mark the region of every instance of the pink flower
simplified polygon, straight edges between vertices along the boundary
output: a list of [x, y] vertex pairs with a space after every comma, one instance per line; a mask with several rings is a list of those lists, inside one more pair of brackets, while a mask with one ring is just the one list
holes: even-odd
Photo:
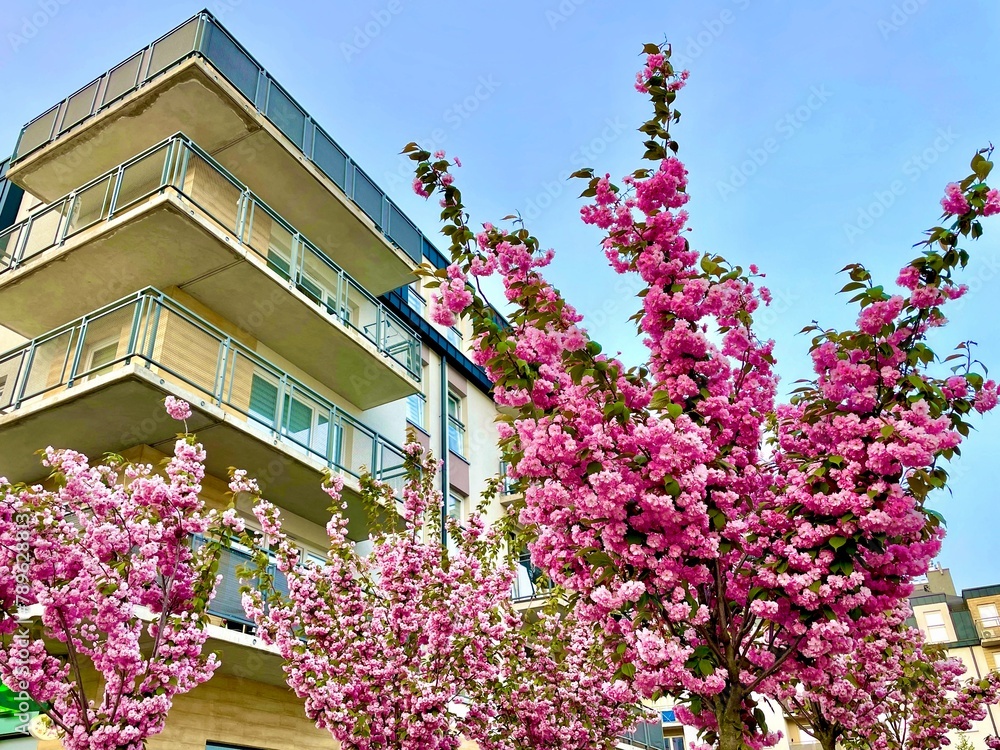
[[245, 521], [240, 517], [235, 509], [228, 509], [221, 515], [221, 521], [224, 526], [231, 529], [237, 533], [242, 533], [245, 529]]
[[920, 272], [918, 268], [911, 265], [906, 265], [899, 273], [897, 280], [897, 284], [905, 288], [912, 290], [916, 289], [920, 281]]
[[883, 327], [893, 321], [902, 309], [904, 302], [903, 297], [896, 295], [887, 300], [873, 303], [865, 307], [859, 316], [858, 321], [859, 330], [870, 335], [878, 334]]
[[974, 403], [975, 410], [980, 413], [984, 413], [995, 408], [998, 402], [998, 390], [996, 382], [992, 380], [987, 380], [977, 394]]
[[429, 198], [429, 193], [425, 186], [420, 178], [414, 178], [412, 185], [414, 192], [418, 195], [425, 198]]
[[970, 207], [959, 184], [954, 182], [947, 185], [945, 191], [945, 197], [941, 199], [941, 204], [946, 214], [951, 214], [962, 215], [968, 212]]
[[982, 211], [982, 216], [989, 216], [1000, 213], [1000, 190], [996, 189], [990, 189], [987, 193]]
[[174, 419], [180, 421], [184, 421], [188, 419], [192, 416], [192, 411], [190, 405], [184, 401], [171, 396], [167, 396], [164, 401], [166, 410], [169, 416]]

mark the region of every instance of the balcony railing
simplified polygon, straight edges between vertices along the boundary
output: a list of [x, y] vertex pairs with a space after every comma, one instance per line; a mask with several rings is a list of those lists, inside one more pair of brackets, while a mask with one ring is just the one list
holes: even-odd
[[658, 714], [645, 715], [645, 711], [633, 731], [620, 737], [620, 742], [627, 746], [649, 750], [664, 750], [666, 745], [661, 722]]
[[88, 84], [23, 127], [12, 159], [15, 163], [76, 127], [185, 60], [197, 56], [207, 61], [245, 97], [248, 103], [283, 133], [304, 156], [341, 188], [344, 192], [378, 227], [385, 237], [418, 264], [425, 254], [424, 247], [434, 247], [386, 194], [231, 35], [207, 11], [203, 11]]
[[501, 491], [503, 495], [510, 495], [517, 494], [518, 490], [518, 484], [517, 480], [513, 479], [508, 476], [509, 463], [505, 461], [499, 461], [499, 475], [501, 479]]
[[19, 267], [46, 250], [63, 243], [81, 231], [111, 218], [143, 199], [169, 188], [181, 193], [266, 262], [272, 270], [293, 284], [319, 307], [368, 339], [383, 353], [404, 367], [416, 381], [421, 379], [419, 339], [415, 333], [320, 250], [210, 156], [179, 133], [63, 197], [0, 233], [0, 273]]
[[529, 553], [525, 550], [519, 557], [519, 563], [516, 567], [516, 575], [512, 586], [511, 599], [516, 602], [523, 602], [550, 597], [552, 588], [551, 584], [540, 569], [532, 564]]
[[262, 426], [296, 449], [323, 461], [329, 469], [358, 477], [365, 469], [400, 490], [405, 478], [403, 449], [374, 431], [295, 378], [157, 290], [150, 288], [128, 297], [0, 355], [0, 412], [16, 409], [84, 383], [135, 360], [156, 373], [190, 387], [251, 424]]
[[[227, 626], [233, 629], [254, 632], [254, 623], [247, 615], [242, 605], [241, 585], [237, 572], [240, 567], [253, 568], [253, 559], [249, 552], [235, 546], [223, 548], [220, 555], [218, 573], [221, 577], [215, 596], [208, 608], [209, 613], [226, 621]], [[287, 578], [277, 568], [277, 564], [273, 563], [268, 566], [268, 572], [272, 577], [274, 587], [280, 594], [288, 595]], [[203, 537], [195, 536], [193, 543], [195, 549], [203, 543]]]
[[996, 640], [1000, 641], [1000, 617], [987, 617], [975, 621], [975, 626], [980, 639], [984, 641], [992, 641]]

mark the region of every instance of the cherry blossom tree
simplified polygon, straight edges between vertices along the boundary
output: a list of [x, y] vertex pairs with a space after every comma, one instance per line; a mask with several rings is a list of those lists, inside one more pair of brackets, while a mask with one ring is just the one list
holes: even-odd
[[948, 658], [943, 647], [925, 644], [920, 631], [902, 626], [884, 634], [870, 635], [858, 643], [851, 653], [838, 656], [836, 665], [823, 676], [813, 675], [814, 684], [789, 686], [779, 701], [786, 714], [817, 739], [825, 750], [834, 750], [839, 746], [859, 750], [933, 750], [947, 744], [946, 734], [951, 731], [967, 731], [986, 716], [987, 706], [996, 703], [1000, 695], [1000, 673], [990, 672], [983, 679], [963, 678], [967, 669], [959, 659]]
[[[479, 513], [472, 516], [464, 529], [452, 520], [447, 531], [455, 547], [443, 546], [437, 533], [442, 494], [433, 488], [437, 464], [413, 442], [406, 444], [407, 482], [402, 496], [401, 527], [375, 522], [370, 554], [360, 556], [347, 535], [342, 476], [332, 476], [324, 486], [334, 503], [327, 529], [330, 547], [324, 565], [304, 562], [281, 530], [279, 509], [260, 498], [256, 483], [237, 471], [230, 489], [256, 498], [254, 509], [263, 536], [245, 530], [243, 541], [254, 550], [255, 564], [245, 572], [244, 606], [266, 641], [275, 645], [284, 659], [288, 684], [305, 703], [306, 715], [331, 733], [346, 750], [458, 748], [463, 738], [475, 740], [483, 750], [615, 748], [618, 736], [633, 724], [636, 695], [625, 683], [609, 680], [608, 653], [592, 624], [581, 622], [555, 599], [532, 624], [520, 616], [510, 598], [515, 565], [506, 549], [503, 523], [487, 530]], [[362, 494], [374, 520], [396, 506], [393, 489], [365, 474], [361, 479]], [[267, 570], [273, 561], [287, 582], [287, 595], [281, 594]]]
[[[458, 314], [471, 319], [475, 360], [489, 372], [502, 414], [499, 427], [510, 476], [526, 487], [519, 521], [536, 532], [531, 558], [554, 582], [581, 595], [580, 616], [602, 623], [618, 644], [619, 670], [647, 697], [671, 694], [682, 702], [678, 714], [725, 750], [772, 743], [753, 695], [775, 696], [783, 682], [849, 651], [860, 630], [873, 628], [909, 594], [913, 577], [924, 574], [941, 544], [940, 518], [923, 507], [927, 494], [948, 481], [941, 462], [956, 456], [972, 411], [986, 412], [997, 404], [997, 385], [984, 377], [967, 344], [949, 357], [954, 373], [943, 379], [926, 334], [945, 323], [942, 306], [966, 292], [954, 277], [970, 260], [959, 240], [981, 236], [980, 218], [1000, 212], [1000, 193], [984, 183], [992, 167], [987, 150], [974, 156], [971, 176], [948, 186], [943, 204], [945, 223], [928, 231], [922, 252], [899, 273], [900, 293], [889, 293], [861, 264], [845, 267], [859, 312], [855, 330], [837, 331], [811, 326], [814, 379], [795, 390], [789, 403], [778, 405], [772, 343], [754, 335], [753, 313], [770, 299], [756, 266], [733, 265], [714, 253], [693, 250], [686, 235], [687, 174], [670, 128], [681, 119], [673, 104], [688, 75], [672, 67], [669, 47], [650, 45], [635, 87], [650, 98], [654, 115], [640, 127], [650, 167], [638, 169], [618, 185], [585, 169], [574, 175], [587, 181], [582, 221], [605, 231], [601, 246], [616, 273], [639, 276], [643, 285], [636, 321], [649, 353], [647, 365], [630, 368], [606, 354], [581, 326], [581, 316], [541, 274], [553, 257], [517, 219], [509, 230], [488, 223], [475, 233], [450, 169], [459, 164], [410, 144], [403, 150], [416, 162], [415, 192], [439, 196], [453, 263], [443, 270], [426, 267], [435, 321], [448, 326]], [[510, 311], [510, 327], [499, 324], [480, 281], [498, 275]]]
[[[48, 485], [23, 486], [0, 480], [0, 678], [10, 690], [41, 705], [67, 750], [141, 750], [147, 738], [162, 731], [173, 698], [208, 680], [218, 665], [215, 655], [204, 655], [208, 604], [214, 595], [219, 554], [228, 534], [221, 518], [206, 510], [199, 496], [204, 471], [204, 451], [191, 435], [181, 435], [162, 476], [149, 465], [128, 464], [118, 456], [109, 456], [104, 463], [92, 466], [85, 455], [69, 450], [45, 449], [42, 463], [52, 471]], [[191, 415], [188, 404], [167, 398], [168, 413], [181, 421]], [[214, 539], [194, 549], [191, 537], [214, 529]]]
[[624, 679], [612, 680], [609, 665], [613, 660], [607, 641], [596, 625], [580, 619], [557, 589], [542, 609], [522, 621], [519, 630], [512, 636], [517, 653], [505, 662], [502, 681], [489, 693], [482, 693], [477, 699], [495, 706], [495, 715], [475, 736], [478, 746], [484, 750], [515, 750], [519, 748], [550, 748], [556, 750], [613, 750], [621, 736], [632, 728], [637, 717], [633, 709], [639, 698]]

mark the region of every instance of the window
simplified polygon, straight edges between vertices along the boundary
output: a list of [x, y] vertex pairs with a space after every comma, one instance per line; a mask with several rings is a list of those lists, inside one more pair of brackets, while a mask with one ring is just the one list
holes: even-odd
[[463, 340], [463, 335], [456, 327], [451, 326], [446, 333], [447, 340], [454, 346], [460, 349], [462, 348]]
[[467, 498], [455, 492], [450, 492], [448, 498], [448, 506], [447, 510], [448, 516], [456, 520], [461, 524], [465, 519]]
[[414, 282], [405, 287], [405, 298], [407, 303], [419, 316], [424, 317], [425, 313], [426, 305], [425, 301], [418, 291], [418, 282]]
[[3, 374], [0, 378], [0, 403], [2, 403], [3, 399], [6, 389], [8, 376]]
[[[340, 465], [341, 427], [337, 424], [331, 424], [329, 411], [315, 409], [300, 400], [285, 394], [282, 403], [282, 433], [304, 448], [325, 458]], [[255, 373], [252, 378], [250, 399], [248, 411], [251, 417], [272, 429], [276, 429], [279, 384], [267, 376]]]
[[931, 611], [925, 613], [924, 617], [927, 633], [927, 640], [931, 643], [937, 643], [946, 642], [949, 640], [943, 614], [939, 611]]
[[462, 398], [449, 390], [447, 407], [448, 413], [448, 444], [449, 450], [464, 458], [465, 455], [465, 426], [462, 420]]
[[977, 606], [981, 624], [985, 627], [1000, 627], [1000, 615], [997, 604], [986, 604]]
[[250, 415], [259, 421], [273, 429], [275, 425], [278, 390], [278, 386], [263, 376], [254, 373], [252, 378], [249, 408]]
[[107, 371], [109, 365], [117, 359], [118, 339], [116, 336], [114, 339], [106, 340], [93, 345], [90, 348], [84, 363], [84, 372], [89, 374], [89, 377], [95, 377], [102, 373]]
[[416, 393], [407, 397], [407, 412], [406, 419], [412, 424], [422, 429], [426, 429], [426, 425], [425, 421], [426, 415], [426, 398], [423, 393]]
[[682, 736], [669, 737], [670, 743], [670, 750], [684, 750], [684, 740]]
[[[465, 521], [467, 498], [451, 490], [448, 495], [446, 512], [448, 516], [453, 519], [460, 525]], [[449, 531], [448, 538], [448, 548], [451, 553], [457, 550], [457, 543]]]
[[273, 248], [269, 248], [267, 252], [267, 263], [270, 269], [274, 271], [287, 280], [291, 278], [291, 262], [285, 257], [277, 252]]
[[321, 567], [327, 563], [327, 559], [325, 555], [314, 553], [307, 550], [303, 550], [303, 556], [302, 558], [305, 563], [315, 565]]

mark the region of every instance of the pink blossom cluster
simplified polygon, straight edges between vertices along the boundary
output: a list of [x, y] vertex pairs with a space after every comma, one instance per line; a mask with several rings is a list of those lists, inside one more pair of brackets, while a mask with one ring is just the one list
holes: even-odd
[[[848, 267], [860, 307], [856, 331], [818, 331], [811, 353], [816, 376], [786, 404], [777, 404], [772, 343], [754, 335], [753, 315], [771, 297], [742, 268], [691, 247], [686, 233], [687, 173], [668, 132], [674, 95], [684, 80], [669, 64], [669, 49], [649, 54], [637, 87], [654, 101], [655, 117], [640, 129], [665, 141], [648, 147], [657, 166], [632, 173], [617, 187], [608, 176], [591, 178], [581, 219], [604, 231], [603, 249], [615, 272], [641, 279], [639, 327], [650, 356], [644, 368], [628, 370], [589, 339], [578, 313], [540, 273], [553, 254], [541, 254], [526, 229], [506, 232], [487, 224], [472, 243], [454, 239], [448, 285], [470, 290], [469, 278], [496, 274], [514, 311], [512, 328], [498, 327], [477, 295], [451, 300], [448, 313], [469, 315], [475, 331], [475, 358], [495, 382], [495, 400], [515, 415], [500, 422], [501, 444], [512, 462], [508, 474], [526, 487], [519, 521], [536, 533], [531, 559], [557, 583], [581, 595], [580, 616], [605, 624], [643, 695], [672, 694], [687, 702], [681, 713], [713, 742], [761, 747], [774, 742], [754, 712], [754, 693], [773, 696], [803, 673], [836, 665], [862, 635], [888, 621], [939, 549], [942, 530], [923, 510], [924, 497], [948, 479], [938, 460], [952, 457], [969, 428], [962, 415], [995, 407], [998, 387], [972, 371], [971, 357], [953, 378], [938, 379], [927, 368], [936, 358], [926, 343], [927, 332], [946, 323], [940, 307], [966, 291], [950, 278], [959, 253], [942, 256], [936, 246], [953, 246], [969, 224], [937, 229], [925, 254], [900, 271], [905, 294], [887, 295], [861, 266]], [[470, 237], [459, 192], [421, 164], [423, 188], [443, 191], [442, 214], [452, 238]], [[967, 193], [957, 183], [948, 187], [944, 208], [967, 219], [986, 214], [985, 186], [972, 180]]]
[[[349, 537], [342, 480], [333, 477], [326, 487], [335, 504], [327, 528], [330, 550], [323, 565], [303, 564], [283, 533], [278, 510], [259, 498], [254, 511], [269, 546], [276, 547], [278, 569], [288, 582], [288, 597], [254, 589], [244, 595], [244, 606], [267, 642], [275, 644], [284, 658], [288, 684], [305, 702], [306, 713], [348, 750], [382, 748], [431, 750], [458, 747], [463, 738], [474, 739], [483, 750], [515, 750], [526, 747], [613, 749], [618, 734], [631, 723], [635, 692], [607, 678], [607, 653], [591, 626], [553, 614], [531, 629], [514, 609], [509, 595], [514, 572], [495, 531], [487, 531], [481, 518], [473, 516], [464, 530], [452, 521], [448, 530], [455, 548], [442, 547], [437, 531], [441, 494], [433, 487], [436, 465], [417, 443], [406, 444], [408, 480], [403, 490], [402, 527], [377, 530], [370, 555], [358, 556]], [[369, 506], [394, 506], [393, 490], [365, 475], [361, 481]], [[246, 539], [257, 548], [261, 567], [271, 563], [257, 539]], [[248, 489], [241, 476], [236, 478], [239, 489]]]
[[[187, 692], [209, 679], [218, 665], [215, 655], [204, 655], [206, 607], [215, 592], [216, 578], [211, 569], [218, 552], [214, 545], [193, 546], [193, 535], [205, 534], [215, 522], [215, 514], [206, 512], [199, 496], [206, 453], [191, 437], [182, 437], [161, 476], [152, 466], [126, 464], [119, 459], [92, 466], [84, 455], [70, 450], [46, 449], [43, 462], [53, 473], [52, 487], [0, 484], [0, 631], [7, 636], [0, 647], [0, 679], [15, 692], [25, 691], [47, 714], [62, 734], [62, 745], [68, 750], [141, 750], [147, 738], [160, 732], [175, 696]], [[191, 414], [186, 402], [168, 404], [172, 416]], [[38, 629], [21, 627], [21, 617], [37, 618]]]
[[887, 621], [856, 642], [853, 651], [835, 656], [829, 664], [802, 673], [798, 682], [786, 684], [777, 696], [787, 715], [796, 717], [828, 749], [840, 746], [858, 750], [931, 750], [947, 743], [946, 736], [949, 731], [967, 731], [986, 716], [986, 707], [1000, 698], [1000, 673], [992, 672], [982, 679], [964, 677], [966, 669], [960, 660], [946, 657], [942, 648], [926, 645], [920, 631], [899, 624], [909, 609], [902, 607], [891, 622]]

